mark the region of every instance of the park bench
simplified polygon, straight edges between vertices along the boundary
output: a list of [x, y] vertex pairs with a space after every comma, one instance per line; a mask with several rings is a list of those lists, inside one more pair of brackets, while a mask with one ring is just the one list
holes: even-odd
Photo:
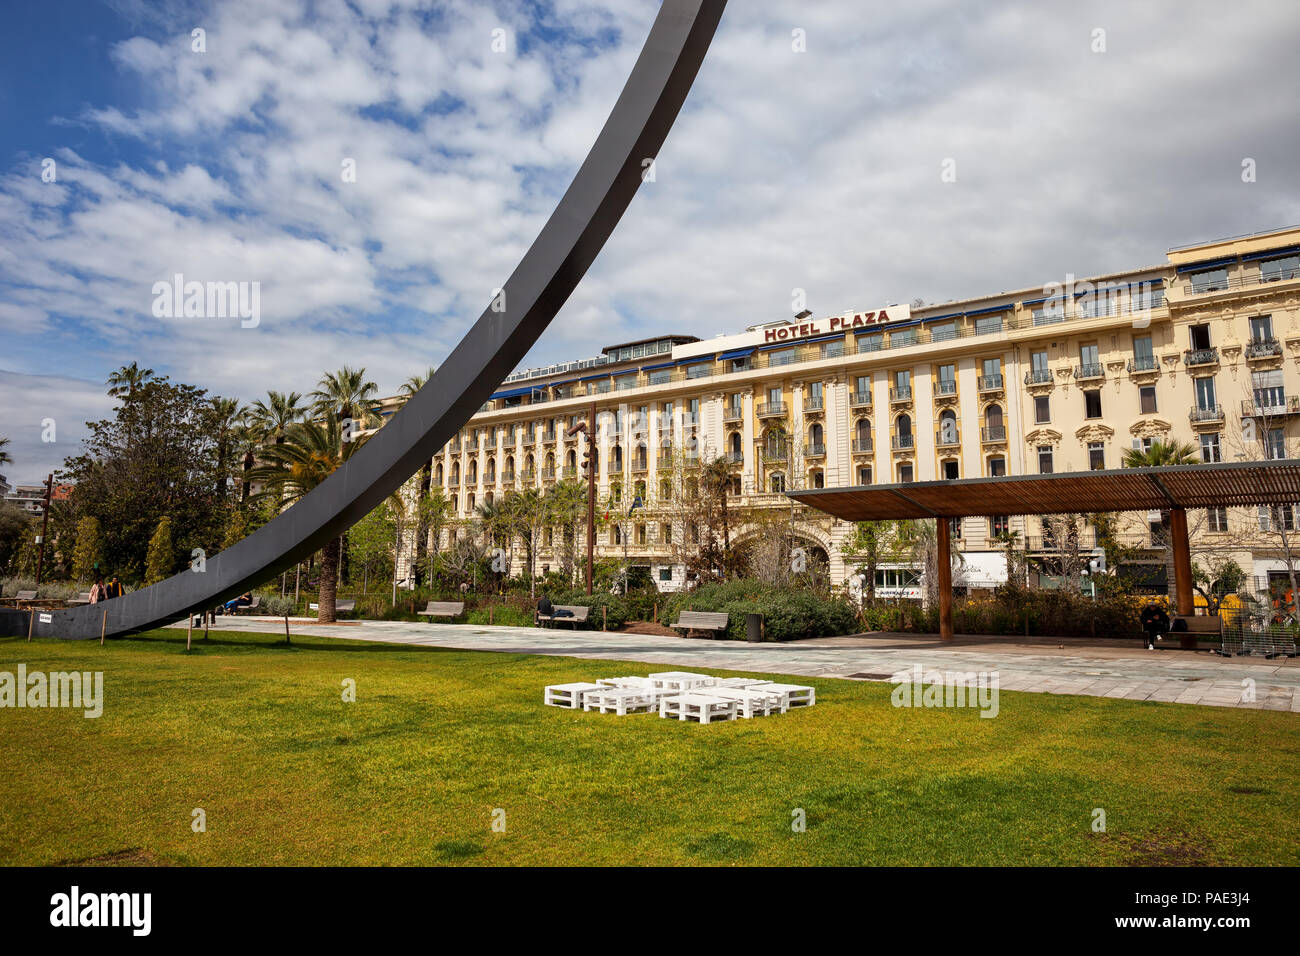
[[[336, 601], [335, 609], [336, 613], [343, 612], [351, 612], [355, 610], [356, 602], [354, 599]], [[310, 603], [309, 609], [319, 611], [319, 603]]]
[[1175, 615], [1171, 620], [1170, 633], [1179, 637], [1181, 646], [1185, 648], [1193, 648], [1197, 645], [1195, 635], [1203, 635], [1217, 637], [1222, 637], [1222, 619], [1216, 615]]
[[711, 695], [706, 689], [697, 693], [690, 693], [662, 698], [659, 702], [659, 715], [663, 718], [675, 717], [681, 722], [692, 718], [705, 725], [717, 720], [735, 720], [738, 715], [738, 701]]
[[260, 607], [261, 601], [261, 596], [254, 594], [250, 604], [246, 606], [233, 608], [233, 613], [237, 614], [242, 612], [245, 613], [252, 613]]
[[[575, 626], [579, 623], [586, 623], [591, 608], [584, 606], [554, 605], [552, 609], [552, 615], [535, 614], [535, 619], [538, 624], [550, 621], [553, 625], [558, 622], [566, 622]], [[555, 613], [561, 611], [566, 611], [570, 613], [562, 615]]]
[[712, 632], [713, 637], [725, 631], [728, 625], [729, 614], [721, 612], [707, 612], [681, 611], [677, 623], [670, 625], [675, 629], [685, 630], [685, 636], [689, 636], [693, 632]]
[[429, 601], [425, 609], [416, 613], [420, 616], [455, 618], [464, 612], [465, 602], [447, 602]]

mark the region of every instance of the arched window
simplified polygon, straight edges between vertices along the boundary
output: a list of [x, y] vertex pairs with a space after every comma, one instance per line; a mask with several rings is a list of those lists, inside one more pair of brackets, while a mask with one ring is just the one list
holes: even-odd
[[435, 468], [434, 479], [434, 483], [440, 486], [444, 484], [444, 468], [442, 463], [438, 463]]
[[485, 493], [485, 504], [489, 505], [493, 504], [494, 500], [494, 494], [491, 490]]
[[662, 479], [660, 486], [660, 500], [666, 502], [671, 500], [672, 496], [672, 484], [670, 479]]
[[742, 435], [738, 432], [733, 432], [730, 439], [730, 450], [734, 461], [739, 459], [742, 452]]
[[474, 512], [476, 505], [476, 498], [474, 492], [467, 493], [467, 505], [466, 510], [469, 512]]
[[471, 460], [469, 464], [467, 474], [468, 482], [471, 484], [477, 484], [478, 469], [476, 460]]
[[460, 466], [459, 462], [454, 462], [451, 471], [451, 485], [460, 485]]
[[824, 429], [820, 423], [814, 423], [809, 429], [808, 433], [809, 445], [816, 449], [823, 445]]
[[858, 450], [865, 450], [870, 446], [871, 440], [871, 424], [869, 418], [859, 418], [855, 427], [855, 439], [858, 444]]
[[553, 452], [548, 452], [546, 458], [546, 469], [548, 472], [554, 470], [555, 466], [555, 456]]
[[824, 472], [820, 469], [815, 469], [810, 472], [810, 483], [812, 488], [817, 489], [821, 489], [825, 487], [825, 481]]
[[786, 484], [784, 474], [778, 473], [769, 476], [769, 491], [773, 493], [784, 493]]
[[939, 441], [944, 444], [954, 444], [958, 439], [956, 412], [951, 409], [946, 409], [940, 414], [939, 423]]
[[576, 450], [570, 449], [567, 454], [566, 459], [566, 466], [570, 468], [576, 468]]
[[1000, 405], [995, 403], [988, 406], [985, 411], [985, 426], [991, 428], [1000, 428], [1003, 424], [1003, 411]]
[[898, 417], [896, 421], [896, 432], [899, 437], [911, 437], [912, 433], [912, 423], [909, 415], [903, 414]]
[[495, 484], [496, 476], [496, 472], [495, 459], [490, 457], [486, 460], [485, 473], [486, 484]]
[[513, 477], [515, 466], [515, 461], [513, 456], [508, 456], [506, 457], [503, 470], [505, 475]]

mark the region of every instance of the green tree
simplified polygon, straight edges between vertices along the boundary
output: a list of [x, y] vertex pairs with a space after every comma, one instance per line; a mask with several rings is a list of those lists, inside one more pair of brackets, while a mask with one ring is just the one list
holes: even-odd
[[12, 463], [12, 457], [6, 449], [10, 443], [10, 439], [6, 437], [0, 437], [0, 466], [8, 465]]
[[215, 453], [218, 475], [215, 490], [220, 499], [225, 500], [228, 494], [230, 477], [232, 473], [232, 452], [238, 433], [239, 423], [245, 413], [237, 399], [216, 396], [211, 399], [214, 423], [217, 430]]
[[74, 486], [69, 502], [72, 515], [71, 531], [83, 516], [97, 518], [102, 534], [102, 556], [105, 568], [126, 577], [139, 574], [145, 564], [149, 541], [162, 515], [171, 516], [177, 555], [199, 548], [216, 551], [226, 528], [228, 506], [212, 493], [219, 479], [216, 442], [219, 432], [214, 411], [203, 390], [152, 377], [125, 396], [108, 419], [88, 424], [90, 434], [84, 441], [82, 455], [66, 460], [63, 473]]
[[115, 398], [131, 398], [137, 389], [154, 376], [154, 369], [140, 369], [137, 362], [133, 361], [129, 366], [124, 366], [113, 372], [109, 376], [106, 383], [109, 387], [108, 394]]
[[324, 375], [311, 395], [314, 413], [321, 416], [334, 415], [340, 421], [352, 420], [358, 427], [368, 428], [380, 425], [380, 418], [375, 407], [378, 385], [365, 379], [365, 368], [355, 369], [345, 366], [338, 371]]
[[176, 557], [173, 545], [172, 520], [169, 516], [164, 515], [149, 542], [144, 583], [151, 585], [164, 580], [172, 574], [176, 565]]
[[101, 560], [101, 538], [99, 522], [94, 516], [86, 515], [77, 523], [73, 561], [73, 577], [79, 583], [93, 582], [98, 574]]
[[1132, 448], [1125, 451], [1123, 461], [1124, 467], [1157, 467], [1200, 463], [1200, 453], [1192, 444], [1175, 440], [1168, 442], [1154, 441], [1148, 449]]
[[1248, 575], [1235, 560], [1229, 557], [1219, 557], [1210, 561], [1209, 566], [1204, 568], [1198, 561], [1193, 567], [1193, 580], [1195, 589], [1207, 600], [1207, 612], [1213, 615], [1218, 614], [1222, 603], [1228, 595], [1237, 593], [1248, 582]]
[[351, 566], [354, 571], [359, 567], [363, 577], [362, 593], [367, 594], [370, 580], [378, 569], [386, 566], [392, 557], [395, 543], [395, 529], [393, 508], [386, 500], [382, 505], [374, 509], [352, 528], [348, 537], [348, 546], [352, 553]]
[[[429, 530], [427, 522], [422, 513], [417, 515], [416, 542], [416, 553], [413, 571], [414, 585], [419, 588], [424, 582], [424, 575], [430, 562], [427, 558]], [[412, 375], [399, 389], [399, 407], [403, 407], [434, 375], [435, 369], [431, 366], [424, 375]], [[429, 495], [432, 488], [432, 460], [426, 458], [420, 472], [420, 478], [418, 488], [418, 499], [422, 504]]]
[[29, 516], [20, 508], [4, 503], [0, 503], [0, 576], [19, 574], [19, 559], [27, 542], [35, 538], [35, 528]]
[[[344, 443], [341, 422], [336, 417], [328, 416], [322, 420], [295, 423], [286, 429], [283, 442], [265, 447], [262, 452], [263, 462], [250, 472], [250, 479], [264, 483], [259, 497], [272, 499], [284, 507], [290, 507], [317, 487], [348, 459], [365, 441], [359, 437]], [[318, 620], [326, 624], [336, 620], [336, 600], [342, 535], [329, 540], [322, 549], [318, 603], [319, 607]]]

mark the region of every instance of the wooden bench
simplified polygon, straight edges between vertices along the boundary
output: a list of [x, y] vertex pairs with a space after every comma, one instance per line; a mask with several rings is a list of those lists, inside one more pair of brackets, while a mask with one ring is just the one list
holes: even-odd
[[[341, 612], [351, 612], [355, 610], [356, 602], [353, 598], [346, 600], [340, 600], [335, 602], [335, 609], [336, 613]], [[319, 603], [312, 603], [308, 605], [310, 610], [319, 610]]]
[[[543, 615], [535, 612], [535, 621], [539, 624], [550, 621], [553, 627], [556, 622], [566, 622], [575, 625], [579, 623], [585, 623], [588, 619], [590, 608], [586, 606], [577, 606], [555, 605], [552, 609], [552, 615]], [[562, 615], [555, 613], [561, 611], [566, 611], [570, 613]]]
[[1171, 619], [1170, 634], [1179, 637], [1181, 646], [1187, 648], [1195, 648], [1197, 639], [1192, 635], [1204, 635], [1216, 637], [1222, 637], [1222, 619], [1216, 615], [1176, 615]]
[[679, 620], [671, 626], [675, 629], [680, 629], [686, 632], [684, 636], [688, 636], [693, 632], [712, 632], [712, 636], [716, 636], [727, 629], [729, 617], [728, 613], [716, 612], [681, 611], [679, 615]]
[[420, 616], [455, 618], [464, 612], [465, 602], [445, 602], [429, 601], [425, 609], [416, 613]]
[[237, 614], [242, 612], [251, 613], [259, 608], [261, 603], [261, 595], [253, 595], [250, 604], [245, 606], [232, 609], [233, 613]]

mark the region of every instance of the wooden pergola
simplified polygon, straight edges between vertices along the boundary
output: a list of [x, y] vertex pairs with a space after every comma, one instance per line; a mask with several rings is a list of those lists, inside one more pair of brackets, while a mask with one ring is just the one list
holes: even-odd
[[[1179, 615], [1194, 614], [1193, 585], [1186, 510], [1199, 508], [1289, 505], [1300, 502], [1300, 459], [1285, 459], [1272, 461], [1202, 464], [1018, 476], [978, 478], [787, 492], [789, 497], [841, 519], [851, 521], [1077, 513], [1161, 510], [1170, 513], [1170, 537], [1174, 559], [1176, 610]], [[941, 640], [949, 641], [953, 637], [950, 521], [938, 520], [937, 529]]]

